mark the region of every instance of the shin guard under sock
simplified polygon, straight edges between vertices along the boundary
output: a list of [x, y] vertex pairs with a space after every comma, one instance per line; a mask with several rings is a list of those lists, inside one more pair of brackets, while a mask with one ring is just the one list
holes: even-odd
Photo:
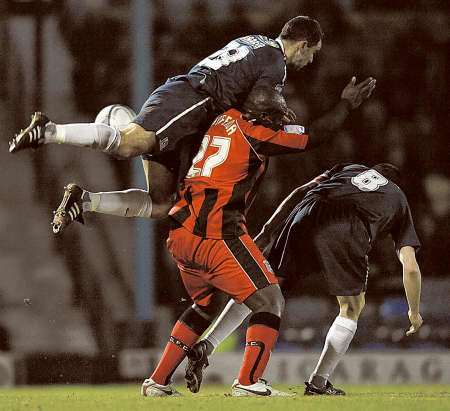
[[268, 312], [261, 312], [253, 315], [250, 319], [246, 337], [246, 346], [242, 365], [240, 370], [238, 379], [240, 384], [245, 385], [250, 385], [255, 383], [263, 374], [269, 360], [271, 352], [278, 338], [280, 323], [280, 317]]

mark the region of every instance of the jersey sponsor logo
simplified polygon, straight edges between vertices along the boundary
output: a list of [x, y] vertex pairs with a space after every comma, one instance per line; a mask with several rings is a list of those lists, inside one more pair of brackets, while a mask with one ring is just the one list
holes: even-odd
[[351, 178], [351, 183], [355, 186], [360, 190], [365, 192], [374, 191], [378, 190], [380, 187], [388, 184], [389, 180], [387, 179], [381, 174], [375, 170], [369, 169]]

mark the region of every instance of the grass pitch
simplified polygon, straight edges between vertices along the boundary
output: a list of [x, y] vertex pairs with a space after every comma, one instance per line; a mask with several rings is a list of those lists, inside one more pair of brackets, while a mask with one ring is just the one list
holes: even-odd
[[450, 411], [450, 385], [392, 386], [365, 386], [345, 385], [341, 387], [348, 392], [346, 397], [303, 397], [303, 387], [299, 386], [292, 387], [276, 385], [277, 388], [297, 392], [297, 396], [288, 398], [235, 398], [228, 396], [230, 386], [204, 386], [200, 393], [194, 395], [181, 387], [176, 387], [186, 396], [175, 398], [144, 398], [139, 395], [140, 385], [79, 386], [67, 385], [11, 388], [0, 389], [0, 411], [100, 411], [104, 410], [113, 411], [143, 410], [184, 411], [192, 410], [213, 411], [245, 411], [249, 410], [266, 411], [375, 411], [406, 410], [411, 411]]

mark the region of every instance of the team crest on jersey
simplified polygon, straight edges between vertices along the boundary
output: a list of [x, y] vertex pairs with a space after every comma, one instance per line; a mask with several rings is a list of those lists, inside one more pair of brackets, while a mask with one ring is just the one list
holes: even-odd
[[268, 261], [265, 259], [264, 258], [263, 263], [266, 267], [269, 272], [273, 274], [274, 274], [274, 272]]
[[168, 137], [164, 137], [159, 143], [160, 147], [160, 151], [162, 151], [168, 144]]

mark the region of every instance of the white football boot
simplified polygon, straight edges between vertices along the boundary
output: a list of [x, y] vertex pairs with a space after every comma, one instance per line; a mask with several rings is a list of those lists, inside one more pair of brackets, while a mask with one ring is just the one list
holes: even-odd
[[177, 391], [171, 384], [165, 385], [161, 385], [157, 383], [151, 379], [146, 379], [143, 383], [141, 387], [141, 395], [148, 397], [157, 397], [173, 396], [175, 397], [183, 395]]
[[231, 395], [236, 397], [243, 396], [270, 396], [274, 397], [277, 396], [290, 397], [296, 394], [280, 391], [275, 389], [264, 379], [260, 379], [255, 383], [251, 385], [243, 385], [236, 379], [232, 386], [232, 391]]

